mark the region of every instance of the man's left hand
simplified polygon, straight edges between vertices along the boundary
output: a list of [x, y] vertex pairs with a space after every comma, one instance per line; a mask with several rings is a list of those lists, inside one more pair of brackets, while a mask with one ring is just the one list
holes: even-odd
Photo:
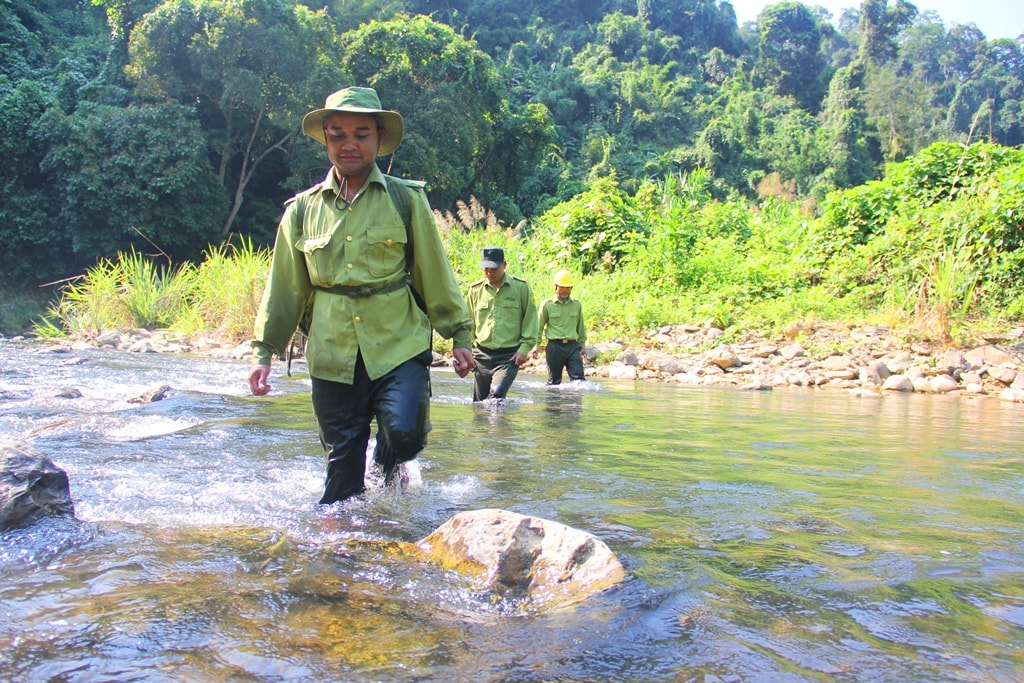
[[476, 365], [470, 350], [465, 348], [453, 348], [453, 367], [456, 373], [460, 378], [464, 378]]

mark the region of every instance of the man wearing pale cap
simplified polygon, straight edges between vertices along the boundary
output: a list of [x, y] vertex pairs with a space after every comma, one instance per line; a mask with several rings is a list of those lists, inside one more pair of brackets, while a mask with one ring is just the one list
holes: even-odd
[[[586, 358], [585, 346], [587, 337], [581, 302], [571, 297], [574, 279], [571, 273], [565, 268], [555, 273], [554, 280], [555, 295], [542, 302], [539, 311], [538, 325], [540, 336], [546, 339], [545, 358], [548, 369], [548, 385], [561, 385], [563, 369], [567, 371], [571, 381], [583, 381], [585, 377], [583, 362]], [[536, 348], [531, 351], [531, 358], [536, 358], [540, 350]]]
[[325, 145], [331, 168], [323, 181], [288, 200], [279, 223], [271, 266], [254, 327], [252, 366], [248, 379], [253, 395], [268, 394], [272, 355], [282, 356], [305, 313], [309, 317], [306, 356], [312, 387], [312, 404], [327, 459], [327, 475], [321, 504], [329, 504], [363, 492], [366, 454], [373, 419], [378, 424], [374, 457], [388, 483], [424, 448], [429, 428], [429, 366], [432, 360], [432, 328], [453, 341], [455, 370], [463, 378], [472, 368], [472, 323], [436, 227], [422, 184], [383, 175], [376, 163], [376, 157], [392, 153], [402, 141], [403, 121], [399, 113], [382, 109], [377, 93], [372, 88], [348, 87], [328, 95], [323, 108], [309, 112], [302, 121], [302, 132]]
[[518, 373], [519, 368], [525, 363], [539, 336], [536, 304], [529, 284], [521, 278], [506, 274], [507, 265], [503, 249], [496, 247], [485, 247], [482, 252], [481, 266], [485, 277], [469, 286], [466, 300], [473, 323], [473, 356], [476, 363], [474, 374], [475, 379], [473, 400], [504, 399]]

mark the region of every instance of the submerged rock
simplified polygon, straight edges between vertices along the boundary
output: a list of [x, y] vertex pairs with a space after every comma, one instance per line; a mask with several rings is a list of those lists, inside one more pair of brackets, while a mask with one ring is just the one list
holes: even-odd
[[621, 582], [625, 572], [618, 559], [602, 541], [591, 534], [551, 521], [498, 509], [484, 509], [459, 513], [418, 543], [418, 547], [431, 559], [445, 567], [480, 580], [502, 597], [524, 597], [548, 607], [566, 605], [581, 601]]
[[49, 459], [24, 446], [20, 446], [10, 441], [0, 441], [0, 531], [30, 524], [50, 516], [74, 516], [67, 474]]

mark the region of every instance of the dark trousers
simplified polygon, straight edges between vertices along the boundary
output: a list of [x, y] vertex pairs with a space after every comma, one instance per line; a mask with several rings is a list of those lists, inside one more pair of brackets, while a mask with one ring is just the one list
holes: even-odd
[[313, 409], [318, 423], [319, 435], [327, 457], [327, 471], [324, 494], [319, 504], [329, 504], [359, 494], [365, 490], [364, 475], [371, 420], [375, 419], [377, 424], [377, 442], [373, 457], [389, 480], [399, 464], [414, 459], [425, 446], [429, 429], [429, 363], [432, 355], [428, 351], [403, 363], [379, 379], [369, 380], [361, 355], [357, 357], [354, 381], [351, 385], [311, 377]]
[[507, 393], [518, 373], [519, 368], [511, 360], [517, 348], [505, 349], [487, 349], [476, 346], [473, 350], [473, 356], [476, 363], [473, 401], [480, 401], [491, 398], [505, 398]]
[[569, 377], [571, 381], [580, 381], [584, 379], [584, 368], [581, 354], [582, 346], [575, 340], [566, 341], [549, 339], [546, 347], [545, 356], [548, 369], [548, 376], [547, 385], [557, 385], [561, 383], [563, 368], [567, 370]]

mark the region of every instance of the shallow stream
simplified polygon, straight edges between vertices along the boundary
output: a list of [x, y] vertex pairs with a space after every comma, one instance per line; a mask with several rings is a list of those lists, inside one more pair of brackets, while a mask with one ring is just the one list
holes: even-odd
[[[548, 389], [539, 375], [521, 375], [504, 405], [471, 404], [471, 382], [442, 369], [433, 373], [432, 434], [404, 495], [374, 487], [364, 498], [318, 509], [324, 471], [304, 377], [275, 377], [272, 397], [248, 396], [243, 362], [94, 350], [60, 354], [44, 344], [0, 341], [0, 432], [49, 456], [69, 474], [77, 518], [6, 532], [0, 538], [0, 681], [1014, 681], [1024, 676], [1024, 408], [993, 399], [914, 394], [867, 398], [804, 388], [757, 392], [644, 383], [602, 382]], [[627, 567], [626, 583], [572, 609], [548, 613], [494, 599], [465, 580], [393, 553], [389, 541], [418, 541], [460, 510], [500, 508], [564, 523], [602, 538]], [[167, 399], [146, 405], [131, 400], [162, 383], [172, 387]]]

